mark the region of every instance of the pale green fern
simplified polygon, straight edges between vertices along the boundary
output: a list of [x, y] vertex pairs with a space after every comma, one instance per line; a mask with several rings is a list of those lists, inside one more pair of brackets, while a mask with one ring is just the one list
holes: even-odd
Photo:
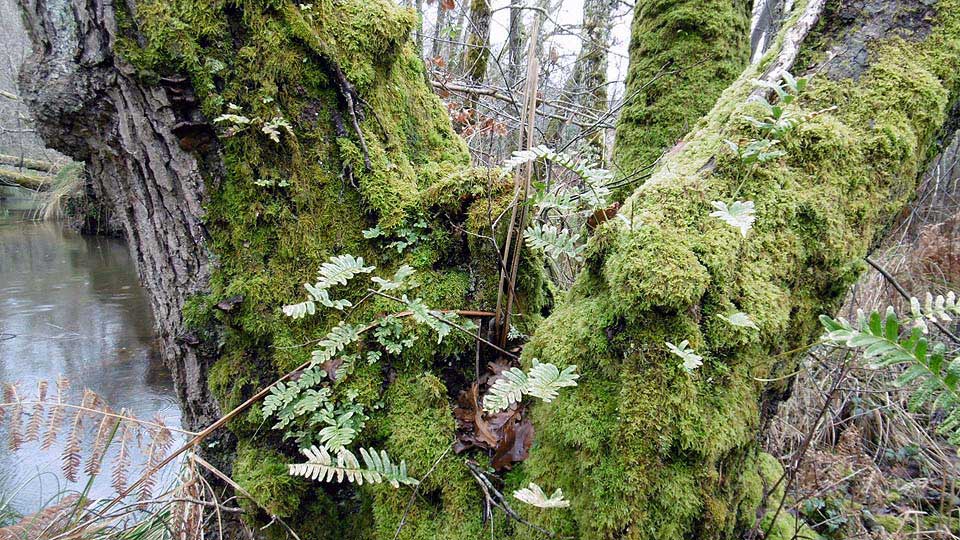
[[340, 449], [335, 458], [322, 447], [312, 446], [301, 450], [308, 462], [288, 465], [289, 474], [325, 482], [343, 482], [343, 480], [360, 485], [364, 482], [374, 484], [386, 482], [399, 489], [400, 484], [417, 485], [419, 481], [408, 476], [406, 465], [404, 461], [394, 465], [385, 451], [361, 448], [360, 452], [363, 463], [362, 467], [356, 456], [347, 449]]
[[577, 245], [581, 237], [577, 234], [572, 233], [568, 230], [549, 224], [534, 223], [524, 231], [524, 237], [528, 246], [532, 249], [543, 252], [548, 256], [555, 259], [565, 256], [580, 262], [583, 260], [582, 253], [585, 248], [585, 245]]
[[536, 397], [546, 402], [550, 402], [557, 397], [560, 389], [566, 387], [577, 386], [577, 380], [580, 375], [576, 373], [577, 365], [572, 365], [567, 367], [562, 371], [554, 365], [549, 363], [542, 363], [535, 359], [531, 368], [527, 374], [515, 367], [505, 370], [483, 398], [483, 409], [489, 412], [497, 412], [507, 409], [512, 405], [521, 401], [524, 395]]
[[530, 481], [528, 487], [513, 491], [513, 496], [524, 503], [540, 508], [549, 509], [570, 507], [570, 502], [564, 498], [562, 489], [558, 488], [553, 494], [548, 497], [540, 486]]

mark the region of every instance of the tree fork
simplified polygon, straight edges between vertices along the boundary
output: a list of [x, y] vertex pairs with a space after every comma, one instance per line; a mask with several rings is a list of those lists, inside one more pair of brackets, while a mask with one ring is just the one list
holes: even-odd
[[[423, 78], [423, 67], [407, 40], [416, 18], [385, 0], [320, 1], [303, 8], [291, 2], [224, 3], [196, 0], [123, 2], [92, 0], [21, 0], [36, 51], [20, 85], [47, 143], [87, 163], [93, 179], [123, 220], [191, 426], [209, 424], [224, 407], [237, 404], [310, 355], [302, 345], [335, 322], [292, 323], [278, 314], [328, 256], [349, 251], [386, 270], [408, 260], [425, 279], [424, 296], [435, 307], [490, 310], [496, 298], [496, 253], [484, 242], [459, 230], [487, 233], [487, 200], [475, 201], [477, 191], [492, 186], [491, 205], [505, 209], [511, 191], [485, 172], [469, 168], [467, 152]], [[904, 39], [872, 42], [869, 60], [843, 58], [800, 99], [801, 115], [837, 105], [838, 110], [811, 117], [789, 140], [782, 163], [745, 172], [724, 150], [722, 139], [754, 136], [742, 116], [759, 112], [747, 99], [768, 60], [740, 75], [706, 117], [668, 106], [687, 102], [650, 93], [621, 122], [617, 145], [623, 163], [646, 162], [692, 126], [692, 130], [649, 180], [629, 197], [620, 211], [636, 225], [636, 231], [612, 222], [597, 228], [588, 248], [588, 268], [544, 323], [521, 330], [534, 333], [523, 358], [581, 365], [581, 386], [550, 405], [535, 407], [538, 440], [530, 459], [507, 477], [507, 489], [533, 481], [549, 489], [562, 487], [573, 504], [568, 512], [522, 516], [562, 536], [642, 538], [730, 538], [752, 526], [769, 469], [755, 444], [762, 418], [783, 386], [761, 382], [793, 369], [794, 351], [817, 337], [817, 314], [833, 309], [877, 232], [908, 196], [926, 151], [956, 90], [960, 61], [957, 0], [938, 0], [934, 15], [891, 20], [892, 36], [905, 24], [921, 24]], [[458, 460], [434, 461], [446, 451], [453, 426], [445, 384], [433, 369], [451, 360], [452, 350], [424, 345], [394, 365], [389, 386], [378, 366], [353, 375], [360, 401], [383, 404], [376, 416], [378, 444], [416, 471], [433, 470], [408, 514], [406, 494], [365, 485], [356, 496], [287, 477], [280, 435], [263, 429], [255, 412], [230, 423], [239, 441], [232, 477], [306, 537], [392, 538], [404, 514], [403, 537], [475, 539], [490, 531], [478, 514], [476, 482]], [[634, 34], [628, 96], [645, 82], [641, 64], [654, 55], [656, 69], [691, 45], [722, 54], [695, 57], [698, 81], [733, 80], [740, 71], [744, 46], [723, 41], [732, 26], [746, 36], [745, 5], [720, 5], [722, 16], [689, 2], [644, 2]], [[172, 129], [185, 121], [201, 128], [232, 104], [261, 121], [280, 114], [294, 125], [295, 136], [282, 135], [276, 144], [253, 128], [186, 148]], [[317, 58], [331, 58], [374, 113], [358, 123], [368, 151], [336, 132], [332, 111], [340, 106], [339, 90]], [[395, 257], [361, 232], [376, 225], [388, 233], [421, 216], [439, 237], [425, 249]], [[709, 214], [709, 200], [754, 200], [759, 219], [747, 239]], [[845, 28], [827, 26], [814, 47], [800, 52], [808, 65], [839, 49], [879, 10], [843, 18]], [[672, 39], [654, 53], [640, 32], [659, 19], [675, 38], [692, 27], [713, 38], [708, 45]], [[685, 374], [663, 344], [687, 339], [708, 358], [699, 373]], [[526, 323], [545, 308], [537, 268], [527, 268], [522, 280]], [[174, 100], [156, 74], [185, 76], [197, 100]], [[730, 328], [716, 315], [746, 311], [761, 330]], [[347, 164], [354, 170], [356, 189], [339, 178]], [[644, 126], [666, 126], [652, 140], [643, 136]], [[503, 536], [528, 537], [529, 530], [505, 528]], [[288, 187], [262, 188], [261, 179], [288, 182]]]

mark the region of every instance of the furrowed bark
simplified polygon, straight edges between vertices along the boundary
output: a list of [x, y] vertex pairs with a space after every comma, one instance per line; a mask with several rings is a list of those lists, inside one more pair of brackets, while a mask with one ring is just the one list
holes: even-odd
[[36, 119], [38, 131], [49, 146], [85, 163], [98, 199], [105, 202], [122, 223], [142, 281], [150, 293], [157, 329], [183, 405], [185, 424], [190, 430], [210, 423], [220, 413], [206, 386], [210, 355], [191, 345], [180, 312], [187, 298], [206, 288], [210, 270], [202, 220], [205, 191], [203, 158], [185, 151], [173, 127], [193, 121], [191, 109], [175, 105], [165, 87], [140, 85], [131, 68], [115, 57], [113, 47], [117, 38], [116, 15], [112, 2], [71, 2], [67, 0], [24, 0], [21, 4], [27, 29], [35, 51], [21, 71], [21, 95]]

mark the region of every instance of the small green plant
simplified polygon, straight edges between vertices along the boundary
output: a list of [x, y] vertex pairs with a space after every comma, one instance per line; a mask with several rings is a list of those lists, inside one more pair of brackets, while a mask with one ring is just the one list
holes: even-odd
[[953, 444], [960, 444], [960, 358], [946, 359], [946, 347], [941, 343], [931, 344], [924, 335], [921, 327], [915, 325], [905, 336], [901, 336], [905, 328], [891, 306], [884, 315], [874, 310], [869, 316], [860, 311], [856, 324], [841, 318], [835, 319], [825, 315], [820, 316], [821, 323], [826, 330], [823, 341], [830, 344], [860, 350], [874, 369], [896, 366], [907, 366], [896, 382], [900, 386], [918, 384], [909, 402], [909, 409], [915, 412], [926, 405], [944, 410], [945, 416], [936, 429]]
[[558, 396], [558, 391], [562, 388], [577, 385], [576, 380], [580, 377], [576, 372], [577, 366], [573, 365], [567, 367], [561, 371], [555, 365], [548, 363], [541, 363], [535, 358], [531, 369], [526, 373], [515, 367], [503, 372], [502, 377], [497, 380], [483, 400], [483, 409], [488, 412], [497, 412], [507, 409], [512, 405], [521, 401], [524, 395], [536, 397], [546, 402], [550, 402]]
[[703, 364], [703, 357], [695, 352], [689, 345], [688, 340], [683, 340], [678, 345], [668, 342], [665, 343], [669, 351], [683, 360], [681, 367], [689, 373], [698, 368]]
[[738, 229], [743, 237], [745, 237], [755, 221], [755, 214], [754, 203], [751, 201], [735, 201], [728, 206], [724, 201], [712, 201], [711, 204], [716, 210], [708, 215], [712, 217], [717, 217], [732, 227]]
[[530, 482], [528, 487], [513, 491], [513, 496], [517, 499], [527, 504], [540, 508], [549, 509], [570, 507], [570, 502], [564, 498], [562, 489], [558, 488], [553, 494], [548, 497], [541, 487], [535, 483]]

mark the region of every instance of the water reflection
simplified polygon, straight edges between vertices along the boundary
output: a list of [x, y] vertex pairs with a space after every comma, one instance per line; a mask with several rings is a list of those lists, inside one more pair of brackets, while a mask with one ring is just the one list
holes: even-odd
[[[180, 427], [180, 413], [170, 378], [161, 363], [152, 331], [153, 324], [148, 301], [139, 285], [133, 263], [122, 240], [81, 236], [62, 230], [57, 224], [23, 222], [14, 212], [0, 212], [0, 381], [17, 382], [22, 390], [34, 394], [39, 380], [54, 381], [60, 373], [70, 380], [75, 402], [85, 386], [98, 393], [115, 409], [126, 408], [144, 420], [159, 414], [168, 425]], [[42, 452], [34, 442], [12, 456], [6, 449], [6, 434], [0, 432], [0, 475], [8, 485], [45, 473], [56, 472], [62, 487], [75, 489], [83, 487], [66, 483], [59, 474], [61, 446]], [[17, 496], [17, 508], [23, 512], [34, 509], [58, 487], [49, 474], [42, 474], [43, 488], [38, 481], [32, 482]], [[95, 481], [92, 497], [110, 496], [108, 473]]]

